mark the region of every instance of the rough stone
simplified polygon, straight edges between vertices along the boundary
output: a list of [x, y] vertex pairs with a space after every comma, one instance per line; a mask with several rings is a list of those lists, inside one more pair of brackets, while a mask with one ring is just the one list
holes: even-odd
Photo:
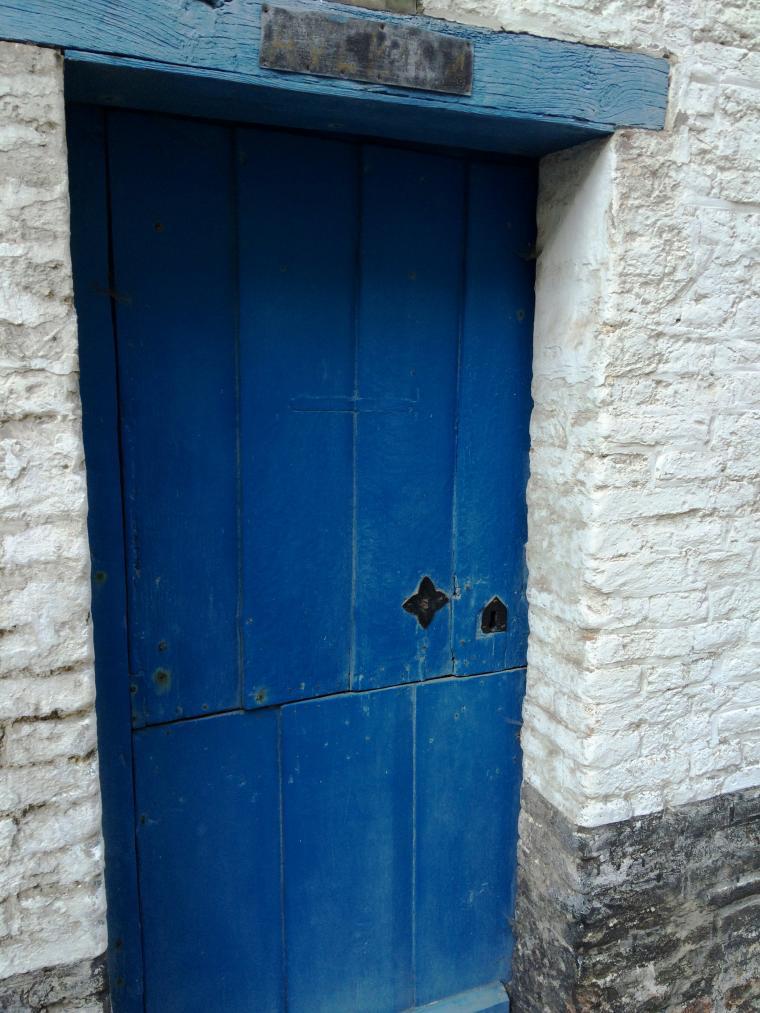
[[[534, 938], [536, 967], [555, 968], [545, 1010], [569, 1010], [580, 995], [575, 963], [586, 931], [600, 935], [592, 953], [619, 955], [620, 982], [600, 971], [587, 979], [586, 1009], [626, 992], [634, 945], [647, 953], [655, 936], [625, 922], [627, 942], [601, 935], [612, 930], [591, 904], [605, 887], [606, 862], [580, 853], [576, 828], [603, 828], [760, 784], [760, 704], [755, 693], [760, 661], [760, 388], [760, 274], [757, 270], [759, 191], [757, 148], [760, 6], [753, 0], [423, 0], [428, 14], [518, 31], [670, 55], [672, 70], [667, 128], [659, 134], [625, 130], [611, 140], [548, 157], [541, 165], [528, 554], [531, 638], [523, 741], [526, 782], [558, 810], [537, 838], [524, 817], [519, 932]], [[86, 498], [71, 280], [61, 61], [53, 50], [0, 43], [0, 560], [0, 724], [3, 804], [0, 816], [0, 977], [96, 957], [106, 946], [96, 758], [92, 752], [93, 687], [85, 528]], [[714, 946], [747, 953], [747, 979], [700, 978], [698, 960], [715, 956], [703, 937], [713, 923], [693, 924], [689, 950], [655, 954], [636, 971], [640, 997], [625, 1010], [662, 1010], [663, 987], [684, 996], [683, 1010], [758, 1010], [752, 890], [721, 910]], [[620, 868], [615, 890], [632, 904], [642, 892], [637, 862]], [[692, 916], [689, 883], [683, 913], [667, 908], [670, 920]], [[699, 874], [718, 883], [720, 873], [705, 865]]]
[[737, 1009], [760, 1009], [760, 873], [756, 864], [760, 848], [760, 788], [749, 789], [590, 829], [575, 825], [531, 787], [524, 784], [521, 809], [516, 944], [510, 990], [513, 1013], [669, 1013], [704, 1009], [716, 1013]]
[[5, 1013], [85, 1013], [108, 1013], [109, 1008], [106, 967], [104, 959], [81, 961], [70, 965], [42, 968], [35, 972], [15, 975], [0, 982], [0, 1009]]
[[102, 973], [90, 965], [106, 946], [99, 788], [96, 752], [85, 487], [78, 386], [76, 332], [69, 248], [69, 213], [61, 57], [52, 50], [0, 42], [0, 478], [0, 1008], [4, 1010], [94, 1010], [103, 989]]
[[[760, 552], [760, 456], [757, 378], [760, 374], [760, 292], [756, 242], [760, 209], [747, 184], [760, 188], [760, 171], [745, 159], [758, 123], [760, 68], [758, 54], [705, 42], [706, 22], [695, 42], [686, 15], [672, 41], [678, 44], [667, 130], [657, 134], [624, 130], [611, 139], [547, 157], [541, 164], [528, 553], [531, 633], [524, 732], [525, 778], [571, 820], [590, 827], [760, 783], [760, 699], [755, 694], [759, 659], [754, 631], [760, 606], [755, 564]], [[589, 39], [609, 42], [626, 25], [624, 12], [607, 6]], [[561, 8], [530, 1], [510, 13], [498, 8], [508, 28], [531, 10], [557, 19]], [[663, 32], [683, 7], [680, 0], [666, 0], [651, 14]], [[568, 12], [568, 25], [589, 11]], [[747, 4], [747, 17], [757, 17], [757, 5]]]

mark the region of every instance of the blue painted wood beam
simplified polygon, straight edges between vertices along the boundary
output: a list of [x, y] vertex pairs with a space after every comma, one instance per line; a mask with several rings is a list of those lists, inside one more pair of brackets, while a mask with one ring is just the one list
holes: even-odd
[[[174, 102], [193, 102], [192, 108], [174, 110], [237, 117], [243, 113], [265, 122], [348, 130], [536, 154], [605, 134], [625, 125], [659, 129], [664, 124], [669, 64], [658, 57], [525, 35], [483, 30], [424, 17], [387, 14], [357, 8], [348, 12], [344, 4], [321, 3], [318, 8], [340, 20], [350, 17], [406, 24], [470, 40], [475, 54], [472, 96], [455, 96], [270, 70], [258, 66], [262, 0], [232, 0], [217, 7], [199, 0], [55, 0], [0, 0], [0, 38], [60, 47], [72, 63], [71, 90], [72, 98], [103, 101], [111, 88], [127, 101], [158, 109], [169, 101], [159, 93], [165, 86]], [[286, 0], [291, 10], [300, 4]]]
[[358, 94], [353, 98], [328, 96], [318, 91], [294, 91], [287, 87], [253, 86], [232, 75], [193, 70], [188, 71], [169, 65], [67, 52], [66, 71], [66, 95], [70, 101], [196, 116], [204, 118], [315, 130], [340, 135], [360, 135], [536, 157], [610, 134], [612, 128], [602, 129], [561, 120], [474, 114], [446, 108], [429, 110], [427, 106]]

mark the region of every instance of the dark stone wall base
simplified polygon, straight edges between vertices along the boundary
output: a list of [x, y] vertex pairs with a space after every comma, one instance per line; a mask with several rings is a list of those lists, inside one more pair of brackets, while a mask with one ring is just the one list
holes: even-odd
[[575, 827], [528, 784], [523, 787], [520, 829], [516, 939], [510, 994], [514, 1013], [760, 1013], [760, 789], [745, 790], [630, 820], [591, 829]]
[[106, 1013], [110, 1010], [107, 981], [105, 958], [101, 957], [68, 965], [40, 969], [0, 980], [0, 1012], [5, 1013], [74, 1013], [79, 1010], [88, 1013], [99, 1011]]

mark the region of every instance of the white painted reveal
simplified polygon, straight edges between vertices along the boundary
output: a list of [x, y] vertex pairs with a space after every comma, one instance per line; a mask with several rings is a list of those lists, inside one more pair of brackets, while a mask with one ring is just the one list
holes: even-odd
[[760, 783], [760, 270], [757, 265], [760, 180], [757, 158], [760, 84], [760, 54], [749, 50], [760, 36], [760, 8], [751, 0], [727, 4], [665, 0], [658, 5], [554, 2], [483, 3], [479, 0], [428, 0], [426, 12], [501, 27], [672, 54], [674, 71], [667, 131], [659, 134], [625, 130], [612, 140], [546, 158], [541, 167], [529, 526], [531, 634], [524, 736], [525, 777], [574, 822], [594, 826]]

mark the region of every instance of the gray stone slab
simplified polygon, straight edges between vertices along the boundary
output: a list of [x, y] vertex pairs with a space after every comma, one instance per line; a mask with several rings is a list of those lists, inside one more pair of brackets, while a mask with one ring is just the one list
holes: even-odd
[[545, 1013], [552, 1010], [603, 1013], [663, 1013], [676, 1010], [691, 1013], [756, 1013], [760, 1008], [760, 789], [750, 789], [597, 828], [575, 827], [530, 786], [524, 784], [521, 809], [515, 955], [510, 989], [513, 1013]]
[[45, 968], [16, 975], [0, 980], [0, 1010], [4, 1013], [68, 1013], [77, 1009], [87, 1013], [107, 1013], [110, 1008], [105, 957], [100, 957], [67, 965]]

